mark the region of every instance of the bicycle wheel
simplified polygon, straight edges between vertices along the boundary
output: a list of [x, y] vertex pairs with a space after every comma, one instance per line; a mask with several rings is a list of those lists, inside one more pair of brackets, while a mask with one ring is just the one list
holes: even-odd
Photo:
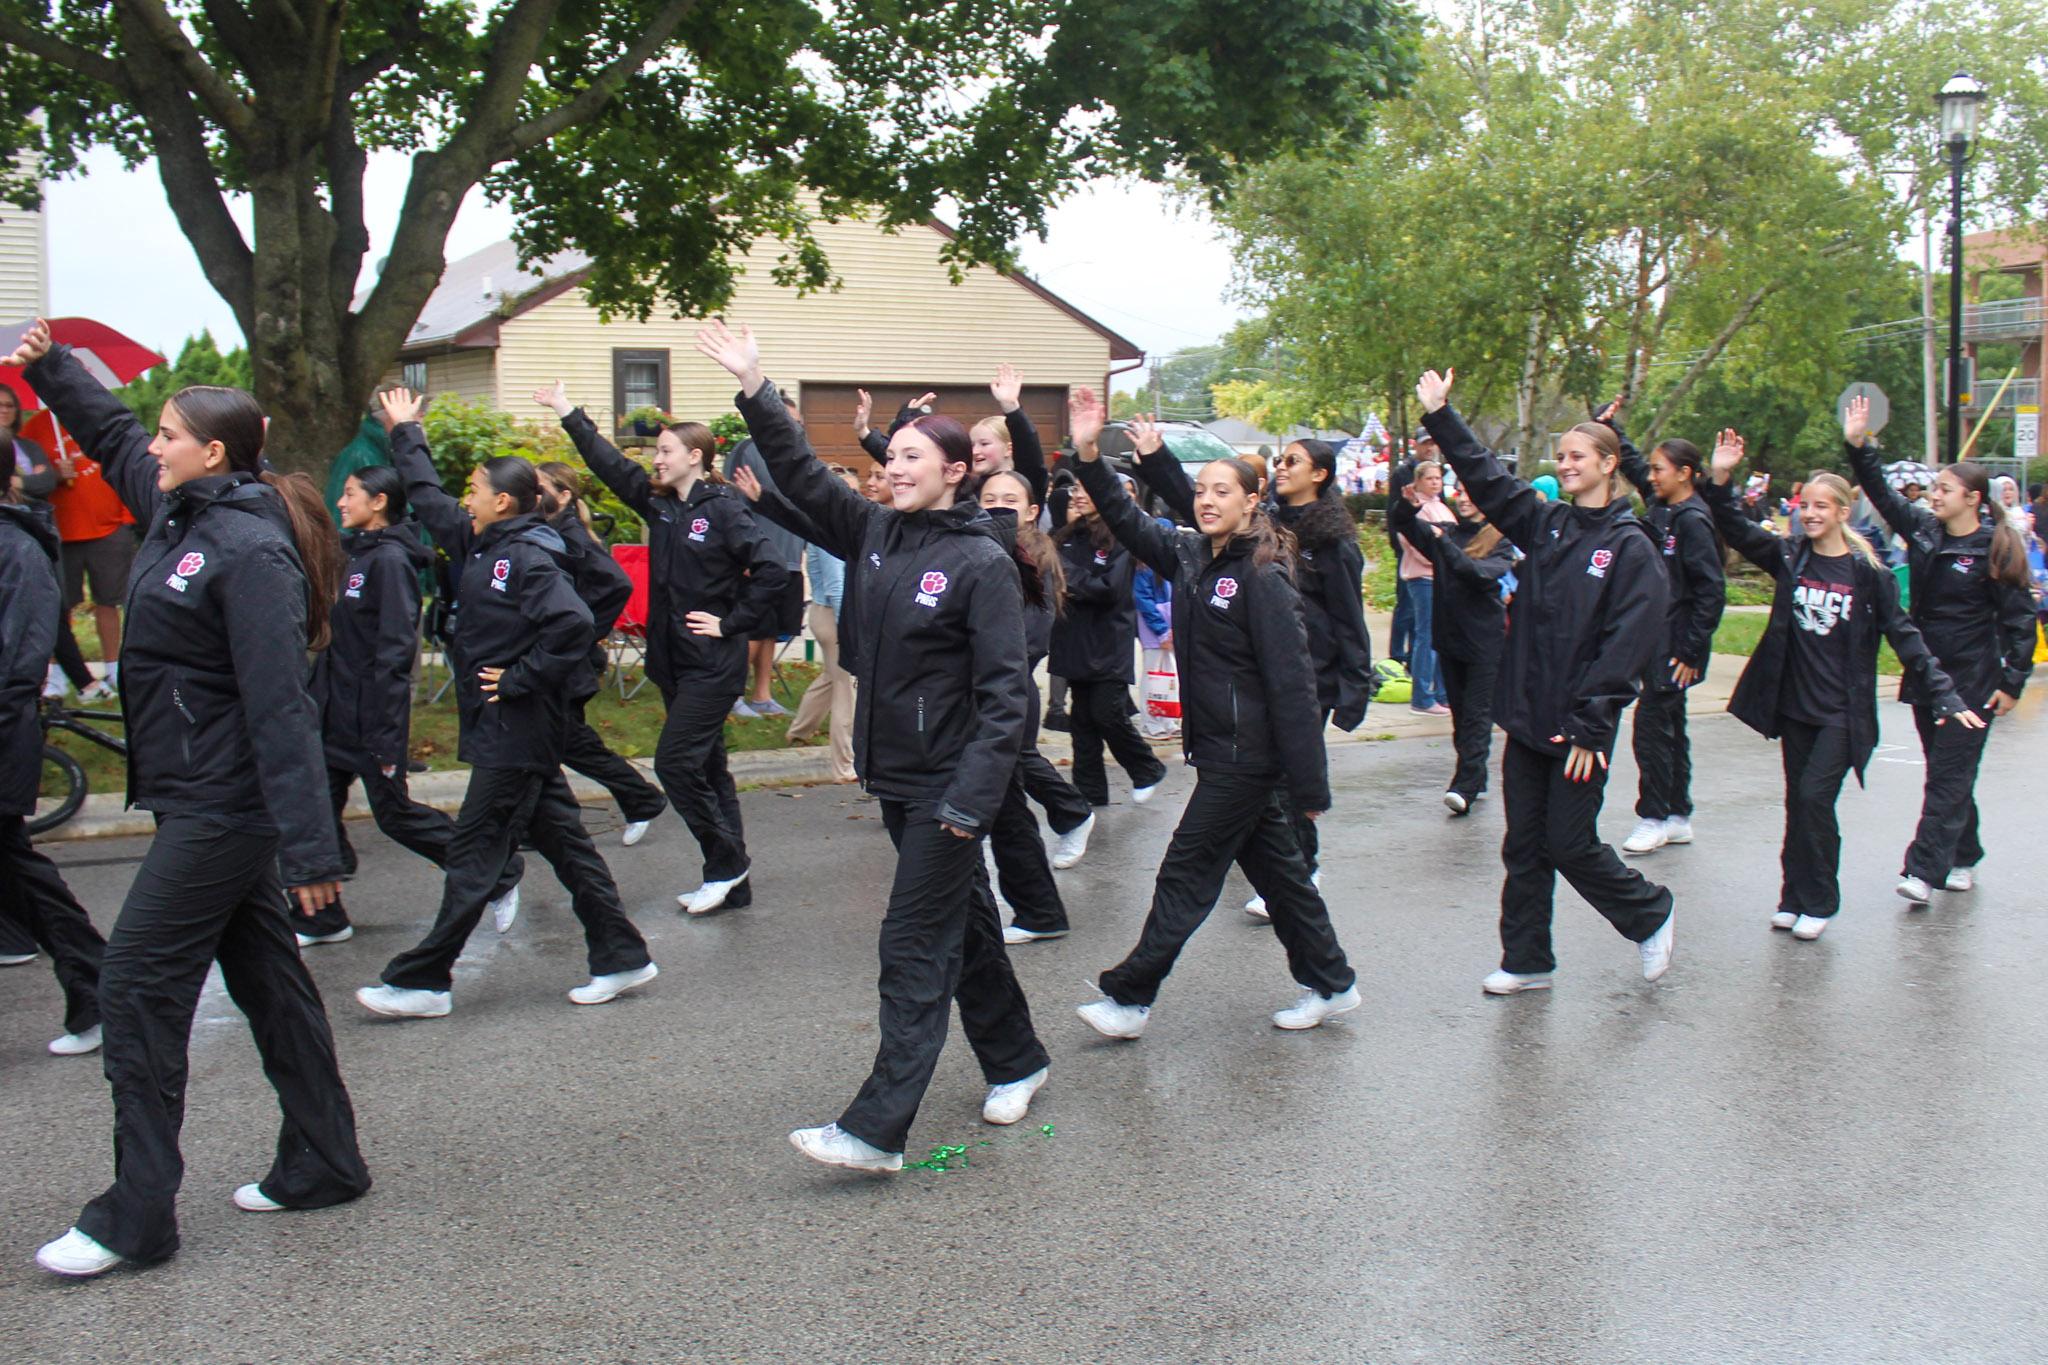
[[28, 833], [35, 834], [57, 827], [74, 816], [82, 806], [87, 794], [87, 777], [81, 765], [61, 749], [44, 744], [41, 777], [34, 816], [25, 822]]

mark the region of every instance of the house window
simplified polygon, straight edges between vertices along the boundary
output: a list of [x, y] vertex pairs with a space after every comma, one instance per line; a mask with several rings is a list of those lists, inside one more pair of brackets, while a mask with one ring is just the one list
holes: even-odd
[[653, 350], [613, 350], [614, 404], [615, 417], [622, 420], [626, 414], [638, 408], [653, 407], [667, 412], [670, 401], [670, 353], [667, 349]]
[[425, 361], [411, 361], [403, 364], [401, 381], [402, 386], [417, 394], [428, 393], [428, 368]]

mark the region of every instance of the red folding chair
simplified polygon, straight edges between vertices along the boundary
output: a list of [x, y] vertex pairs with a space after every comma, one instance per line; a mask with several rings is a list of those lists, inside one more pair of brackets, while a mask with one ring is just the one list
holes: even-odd
[[[649, 607], [649, 549], [646, 545], [621, 544], [610, 547], [612, 556], [626, 572], [632, 584], [632, 593], [606, 643], [611, 663], [610, 671], [623, 701], [633, 698], [647, 682], [645, 669], [647, 650], [646, 626]], [[636, 665], [641, 669], [638, 679], [628, 689], [628, 671]]]

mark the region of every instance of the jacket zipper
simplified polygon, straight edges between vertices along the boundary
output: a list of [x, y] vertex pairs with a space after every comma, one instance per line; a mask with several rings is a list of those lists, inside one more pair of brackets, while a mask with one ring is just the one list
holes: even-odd
[[1234, 682], [1229, 688], [1232, 722], [1232, 753], [1233, 761], [1239, 761], [1239, 723], [1237, 691]]
[[188, 722], [188, 727], [181, 737], [181, 744], [184, 763], [187, 770], [191, 769], [193, 762], [191, 736], [197, 724], [196, 718], [183, 702], [180, 690], [174, 683], [173, 692], [173, 701], [176, 708]]
[[917, 701], [917, 730], [921, 735], [925, 729], [925, 699], [921, 694]]

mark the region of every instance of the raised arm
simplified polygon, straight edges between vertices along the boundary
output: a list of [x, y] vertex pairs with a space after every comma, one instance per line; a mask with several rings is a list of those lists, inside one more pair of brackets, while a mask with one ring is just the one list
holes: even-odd
[[533, 391], [534, 401], [555, 412], [583, 462], [620, 500], [645, 518], [650, 515], [654, 488], [652, 478], [638, 462], [627, 458], [613, 443], [603, 437], [584, 410], [569, 403], [565, 382], [558, 380], [552, 387]]
[[755, 518], [796, 536], [810, 544], [818, 543], [822, 534], [812, 520], [780, 494], [780, 489], [762, 479], [769, 472], [753, 442], [744, 442], [734, 464], [730, 483], [747, 501]]
[[1620, 471], [1637, 489], [1647, 504], [1655, 499], [1648, 461], [1629, 439], [1619, 421], [1620, 401], [1616, 400], [1601, 412], [1597, 420], [1611, 429], [1617, 438], [1620, 449]]
[[762, 374], [758, 343], [749, 326], [736, 335], [715, 319], [697, 334], [698, 350], [739, 379], [741, 391], [737, 406], [774, 481], [785, 497], [815, 524], [819, 544], [836, 557], [849, 562], [857, 556], [872, 518], [882, 511], [853, 490], [819, 458], [789, 414], [778, 391]]
[[1711, 455], [1711, 479], [1698, 489], [1729, 547], [1775, 579], [1784, 577], [1789, 570], [1783, 542], [1773, 531], [1743, 515], [1731, 485], [1732, 473], [1743, 457], [1744, 445], [1742, 438], [1731, 429], [1724, 428]]
[[1024, 413], [1021, 406], [1023, 379], [1015, 367], [1006, 362], [1000, 365], [990, 389], [1002, 412], [1011, 444], [1013, 470], [1025, 478], [1031, 488], [1033, 502], [1041, 506], [1045, 503], [1050, 476], [1041, 441], [1034, 425]]
[[1868, 399], [1859, 395], [1851, 399], [1844, 417], [1844, 454], [1850, 465], [1855, 479], [1880, 515], [1896, 534], [1910, 539], [1918, 532], [1939, 533], [1939, 518], [1929, 511], [1912, 505], [1886, 481], [1878, 453], [1867, 441]]
[[1457, 473], [1461, 485], [1488, 520], [1501, 529], [1508, 538], [1522, 544], [1536, 544], [1543, 502], [1529, 483], [1510, 472], [1492, 451], [1483, 446], [1448, 401], [1448, 393], [1455, 376], [1454, 369], [1441, 374], [1433, 370], [1426, 372], [1416, 389], [1425, 412], [1424, 424]]
[[1184, 468], [1168, 447], [1154, 422], [1150, 418], [1140, 417], [1131, 422], [1134, 446], [1139, 456], [1139, 469], [1147, 485], [1166, 507], [1182, 518], [1193, 521], [1194, 487]]
[[1124, 546], [1168, 581], [1177, 583], [1180, 562], [1178, 533], [1169, 531], [1143, 512], [1123, 489], [1122, 481], [1100, 458], [1098, 443], [1105, 411], [1092, 389], [1083, 387], [1070, 399], [1071, 421], [1078, 456], [1076, 474], [1103, 520]]
[[24, 378], [88, 457], [101, 464], [102, 474], [138, 522], [148, 526], [161, 500], [158, 463], [149, 452], [152, 437], [140, 421], [73, 356], [70, 346], [52, 343], [47, 323], [39, 318], [13, 353], [0, 362], [23, 370]]
[[418, 518], [450, 558], [459, 562], [467, 554], [475, 533], [468, 512], [440, 483], [419, 418], [422, 403], [406, 390], [395, 390], [379, 396], [388, 414], [392, 415], [391, 442], [393, 467], [406, 479], [408, 498]]

